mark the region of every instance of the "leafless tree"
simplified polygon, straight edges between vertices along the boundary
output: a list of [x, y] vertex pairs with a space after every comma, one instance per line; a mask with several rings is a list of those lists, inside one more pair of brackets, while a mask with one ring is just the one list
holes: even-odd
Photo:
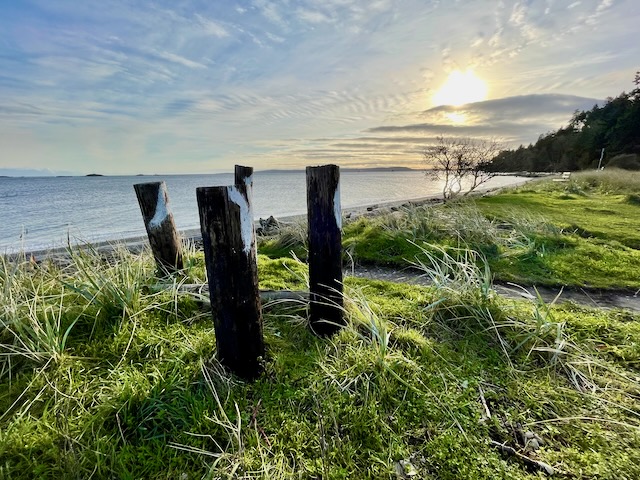
[[460, 138], [438, 137], [436, 145], [426, 148], [423, 152], [424, 160], [427, 167], [426, 173], [428, 177], [438, 180], [444, 180], [443, 191], [443, 198], [447, 200], [459, 195], [467, 195], [496, 175], [487, 169], [490, 162], [502, 149], [500, 143], [494, 140], [485, 140], [469, 138]]

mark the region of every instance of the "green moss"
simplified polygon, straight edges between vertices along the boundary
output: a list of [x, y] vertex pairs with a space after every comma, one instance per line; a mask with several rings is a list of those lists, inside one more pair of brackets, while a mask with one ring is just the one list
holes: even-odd
[[[305, 308], [280, 305], [264, 311], [264, 329], [267, 353], [264, 375], [251, 384], [226, 374], [215, 360], [215, 333], [210, 312], [202, 312], [192, 296], [166, 284], [167, 291], [157, 292], [158, 282], [143, 269], [132, 271], [123, 265], [136, 259], [123, 254], [120, 273], [96, 266], [91, 275], [113, 292], [137, 292], [133, 302], [123, 302], [119, 295], [104, 295], [98, 305], [74, 291], [60, 296], [61, 286], [75, 281], [77, 290], [90, 288], [72, 271], [33, 272], [27, 264], [2, 266], [2, 321], [27, 319], [11, 311], [24, 312], [35, 292], [47, 290], [35, 304], [38, 309], [58, 307], [66, 314], [86, 311], [77, 332], [72, 327], [66, 344], [60, 342], [64, 331], [51, 331], [49, 343], [63, 346], [56, 355], [28, 358], [33, 352], [15, 350], [20, 344], [4, 322], [0, 336], [0, 478], [373, 478], [394, 478], [399, 468], [416, 472], [415, 478], [541, 478], [512, 456], [504, 456], [489, 444], [492, 439], [522, 450], [518, 431], [532, 430], [546, 441], [535, 456], [564, 474], [582, 478], [637, 478], [640, 474], [640, 427], [637, 414], [640, 317], [628, 312], [500, 299], [471, 278], [460, 288], [414, 286], [346, 277], [345, 281], [347, 326], [332, 338], [318, 338], [308, 330]], [[599, 239], [550, 233], [537, 223], [532, 244], [496, 242], [496, 263], [510, 256], [518, 261], [526, 279], [525, 266], [537, 265], [539, 277], [569, 279], [580, 267], [561, 255], [587, 254], [606, 266], [590, 265], [591, 270], [613, 271], [607, 264], [633, 252], [632, 248]], [[258, 257], [262, 287], [303, 289], [306, 266], [293, 260]], [[368, 220], [355, 224], [349, 234], [361, 238], [380, 234]], [[101, 311], [111, 312], [91, 334], [89, 316], [101, 316]], [[443, 229], [438, 235], [445, 244], [460, 245], [460, 238], [446, 238]], [[189, 278], [203, 275], [196, 260]], [[597, 256], [608, 249], [617, 257]], [[461, 251], [455, 261], [470, 261]], [[488, 217], [484, 225], [503, 224]], [[380, 236], [388, 239], [394, 232], [386, 229]], [[487, 419], [482, 397], [492, 416]], [[149, 256], [139, 260], [153, 265]]]
[[422, 249], [438, 252], [428, 245], [436, 245], [453, 252], [457, 247], [469, 248], [481, 253], [487, 260], [496, 279], [530, 285], [561, 285], [610, 289], [621, 288], [640, 289], [640, 280], [636, 273], [640, 268], [640, 217], [635, 203], [627, 200], [631, 194], [610, 194], [594, 187], [587, 188], [579, 195], [566, 192], [551, 182], [542, 182], [535, 188], [525, 188], [481, 198], [476, 201], [458, 202], [442, 206], [416, 208], [373, 219], [360, 219], [345, 226], [343, 243], [351, 261], [401, 267], [410, 266], [423, 258]]

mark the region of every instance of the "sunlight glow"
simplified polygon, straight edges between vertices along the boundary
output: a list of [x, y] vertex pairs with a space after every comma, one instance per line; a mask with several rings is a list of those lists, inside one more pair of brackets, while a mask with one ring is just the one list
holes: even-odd
[[446, 81], [437, 92], [433, 95], [433, 102], [436, 106], [443, 105], [460, 106], [465, 104], [484, 100], [487, 98], [488, 90], [487, 84], [481, 79], [470, 69], [463, 72], [456, 70], [450, 73]]
[[461, 112], [449, 112], [445, 114], [446, 118], [450, 120], [453, 124], [462, 124], [466, 122], [466, 114]]

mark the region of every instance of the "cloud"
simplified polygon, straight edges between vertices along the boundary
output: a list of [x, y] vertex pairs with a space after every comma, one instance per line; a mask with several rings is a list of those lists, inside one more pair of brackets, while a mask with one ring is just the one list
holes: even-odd
[[594, 12], [586, 18], [585, 23], [588, 25], [593, 25], [597, 23], [599, 18], [614, 4], [614, 0], [602, 0], [598, 2], [598, 3]]
[[[492, 137], [501, 137], [512, 146], [517, 144], [531, 142], [540, 134], [568, 123], [570, 117], [575, 110], [589, 109], [595, 104], [602, 103], [602, 100], [566, 95], [524, 95], [468, 104], [460, 108], [441, 106], [430, 109], [422, 113], [421, 117], [429, 121], [402, 125], [389, 125], [374, 127], [367, 130], [368, 133], [391, 133], [436, 135]], [[455, 122], [446, 123], [447, 114], [452, 113], [462, 115], [468, 120], [460, 125]]]
[[[358, 135], [345, 135], [333, 138], [326, 137], [305, 141], [301, 139], [291, 139], [284, 143], [272, 144], [267, 157], [272, 161], [278, 161], [282, 167], [287, 166], [287, 159], [303, 162], [327, 161], [352, 166], [360, 166], [368, 163], [378, 165], [408, 165], [421, 168], [423, 151], [436, 143], [438, 136], [450, 136], [498, 139], [510, 147], [534, 142], [540, 134], [566, 125], [575, 109], [587, 109], [602, 101], [597, 99], [567, 95], [551, 95], [523, 95], [469, 104], [457, 109], [453, 107], [441, 106], [417, 113], [414, 118], [420, 122], [379, 126], [367, 128]], [[455, 124], [446, 120], [446, 116], [453, 112], [464, 114], [467, 119], [466, 124]]]
[[214, 36], [220, 38], [225, 38], [230, 36], [230, 34], [226, 28], [220, 24], [212, 20], [206, 18], [199, 14], [196, 14], [195, 17], [203, 28], [206, 33]]
[[313, 24], [329, 23], [332, 20], [327, 15], [319, 11], [315, 10], [311, 10], [303, 8], [299, 8], [296, 13], [298, 18], [303, 21]]
[[[402, 2], [353, 0], [248, 0], [239, 4], [212, 2], [148, 3], [124, 0], [106, 0], [98, 3], [32, 0], [27, 8], [23, 2], [8, 2], [0, 19], [0, 27], [5, 34], [0, 43], [0, 168], [18, 159], [30, 168], [42, 168], [55, 164], [58, 170], [91, 171], [102, 165], [106, 173], [210, 171], [230, 167], [241, 158], [259, 168], [302, 165], [325, 160], [354, 165], [416, 162], [420, 151], [439, 134], [501, 136], [514, 143], [534, 141], [537, 135], [565, 124], [575, 108], [590, 108], [596, 100], [629, 88], [637, 65], [635, 11], [631, 1], [583, 0], [579, 2], [480, 0], [462, 8], [460, 2], [408, 0]], [[433, 92], [453, 69], [470, 67], [488, 83], [492, 100], [458, 109], [430, 108]]]
[[155, 56], [164, 60], [181, 65], [194, 69], [202, 69], [206, 68], [206, 65], [189, 59], [173, 53], [165, 51], [154, 51], [149, 51], [150, 55]]
[[254, 0], [253, 4], [261, 13], [266, 19], [275, 24], [282, 27], [286, 27], [287, 23], [284, 18], [277, 3], [273, 1], [265, 0]]

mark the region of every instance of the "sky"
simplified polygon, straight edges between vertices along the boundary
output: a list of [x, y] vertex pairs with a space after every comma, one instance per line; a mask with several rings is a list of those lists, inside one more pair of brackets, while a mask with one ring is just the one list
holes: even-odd
[[536, 141], [539, 135], [566, 125], [576, 109], [587, 109], [632, 88], [635, 72], [640, 69], [640, 43], [637, 38], [640, 15], [639, 0], [193, 0], [185, 1], [99, 0], [4, 0], [0, 2], [0, 174], [150, 174], [231, 172], [235, 163], [263, 169], [294, 169], [333, 162], [343, 167], [424, 166], [423, 152], [438, 136], [498, 139], [510, 148]]

